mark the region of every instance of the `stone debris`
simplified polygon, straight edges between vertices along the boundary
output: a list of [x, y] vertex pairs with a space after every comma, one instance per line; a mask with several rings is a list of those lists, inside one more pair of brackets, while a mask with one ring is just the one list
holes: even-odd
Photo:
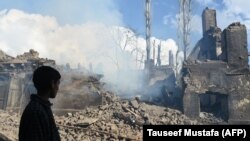
[[[67, 141], [71, 140], [78, 141], [91, 140], [89, 141], [104, 140], [114, 140], [112, 141], [121, 140], [142, 140], [142, 133], [143, 125], [182, 125], [186, 124], [190, 125], [205, 124], [226, 124], [223, 120], [215, 117], [211, 114], [205, 113], [201, 113], [200, 118], [193, 120], [190, 119], [184, 115], [183, 115], [181, 111], [165, 107], [148, 104], [144, 102], [135, 99], [129, 100], [122, 100], [117, 96], [109, 92], [101, 93], [104, 98], [104, 104], [97, 106], [89, 107], [78, 112], [69, 112], [62, 116], [55, 116], [55, 119], [58, 126], [61, 137], [63, 141]], [[12, 140], [17, 140], [20, 117], [19, 115], [13, 112], [5, 111], [0, 111], [0, 121], [1, 125], [0, 129], [0, 133], [6, 136]]]
[[[59, 126], [59, 129], [63, 140], [69, 140], [77, 136], [78, 139], [83, 140], [142, 140], [142, 125], [173, 125], [180, 124], [182, 125], [187, 124], [191, 125], [202, 124], [226, 124], [223, 120], [216, 118], [212, 115], [207, 113], [202, 113], [202, 117], [196, 120], [192, 120], [185, 116], [178, 110], [168, 108], [154, 105], [146, 104], [148, 103], [138, 101], [134, 99], [130, 100], [122, 100], [118, 97], [110, 93], [108, 99], [112, 101], [107, 102], [107, 104], [101, 105], [97, 107], [89, 107], [79, 112], [73, 114], [72, 117], [64, 116], [56, 117], [56, 120]], [[136, 102], [137, 101], [136, 108], [134, 107]], [[107, 95], [107, 93], [104, 94]]]
[[8, 55], [0, 49], [0, 62], [2, 62], [10, 60], [14, 58], [15, 57], [12, 57]]
[[0, 110], [0, 140], [3, 139], [7, 141], [9, 140], [13, 141], [17, 141], [18, 139], [18, 131], [20, 119], [20, 117], [16, 112], [10, 111], [6, 111]]
[[37, 59], [39, 59], [39, 53], [36, 51], [32, 49], [30, 49], [29, 52], [25, 52], [23, 55], [19, 55], [15, 58], [22, 60]]

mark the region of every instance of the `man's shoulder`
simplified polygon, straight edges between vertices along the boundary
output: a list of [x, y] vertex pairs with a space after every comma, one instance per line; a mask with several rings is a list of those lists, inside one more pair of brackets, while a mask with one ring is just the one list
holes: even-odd
[[23, 113], [24, 114], [31, 115], [29, 114], [34, 115], [40, 115], [45, 114], [45, 110], [42, 104], [36, 101], [31, 100], [26, 107]]

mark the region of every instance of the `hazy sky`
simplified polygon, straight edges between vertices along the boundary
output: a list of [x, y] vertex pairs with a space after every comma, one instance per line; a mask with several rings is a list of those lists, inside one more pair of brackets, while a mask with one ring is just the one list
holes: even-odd
[[[40, 14], [44, 16], [51, 16], [56, 18], [57, 22], [61, 25], [74, 25], [83, 24], [89, 22], [98, 22], [110, 25], [118, 25], [133, 28], [140, 36], [145, 36], [145, 25], [144, 10], [145, 0], [0, 0], [0, 10], [4, 10], [17, 9], [32, 14]], [[201, 14], [203, 9], [208, 6], [217, 10], [217, 18], [218, 26], [223, 29], [233, 22], [237, 21], [246, 24], [249, 33], [250, 29], [250, 0], [192, 0], [192, 11], [193, 15], [192, 22], [192, 47], [201, 36]], [[178, 0], [152, 0], [152, 36], [165, 40], [169, 38], [176, 40], [176, 15], [178, 11]]]

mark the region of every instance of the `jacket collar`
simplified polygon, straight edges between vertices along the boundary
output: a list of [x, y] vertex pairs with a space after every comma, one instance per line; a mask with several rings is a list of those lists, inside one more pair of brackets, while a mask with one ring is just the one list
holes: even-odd
[[36, 101], [49, 108], [53, 105], [50, 101], [46, 101], [41, 98], [41, 97], [36, 94], [32, 94], [30, 97], [31, 101]]

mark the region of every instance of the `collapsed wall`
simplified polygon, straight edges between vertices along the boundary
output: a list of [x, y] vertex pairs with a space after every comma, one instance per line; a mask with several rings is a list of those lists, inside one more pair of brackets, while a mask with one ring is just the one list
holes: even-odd
[[222, 33], [220, 28], [216, 27], [211, 27], [211, 29], [206, 32], [201, 40], [202, 47], [201, 45], [200, 51], [198, 55], [198, 59], [200, 60], [204, 60], [208, 59], [213, 60], [218, 60], [219, 56], [221, 53], [221, 33]]

